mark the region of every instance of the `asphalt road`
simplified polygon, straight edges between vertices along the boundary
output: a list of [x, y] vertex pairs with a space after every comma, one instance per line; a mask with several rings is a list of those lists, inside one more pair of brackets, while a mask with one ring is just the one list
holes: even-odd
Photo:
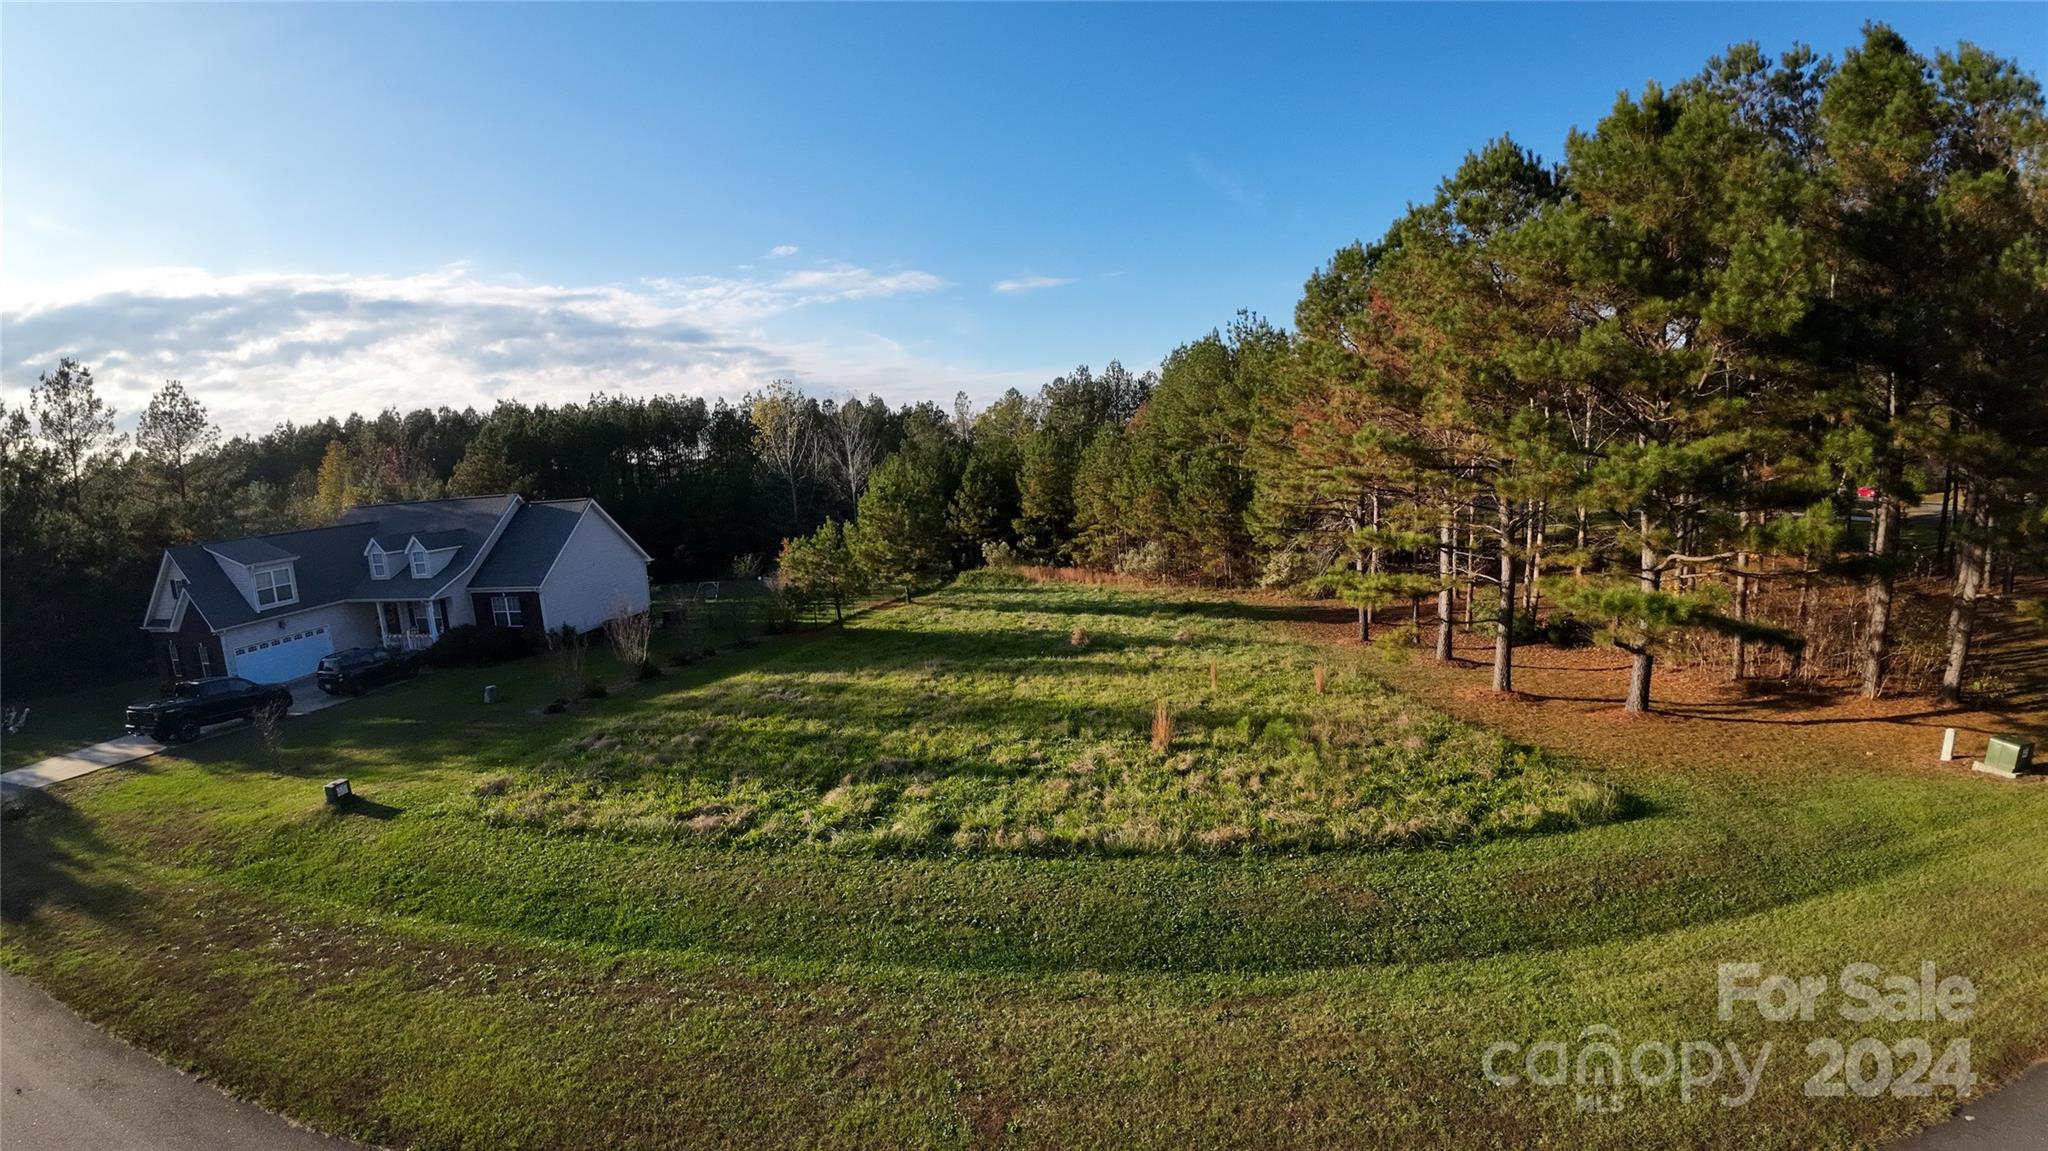
[[2048, 1063], [2038, 1064], [1994, 1093], [1962, 1106], [1950, 1120], [1894, 1146], [1893, 1151], [2048, 1151]]
[[0, 971], [0, 1149], [7, 1151], [358, 1151], [359, 1145], [317, 1134], [174, 1069], [97, 1029], [30, 983]]
[[[97, 1029], [29, 983], [0, 970], [0, 1151], [366, 1151], [361, 1145], [315, 1133], [176, 1070]], [[1894, 1151], [2048, 1151], [2048, 1063], [2043, 1063], [1991, 1095], [1960, 1108], [1954, 1119], [1892, 1147]]]

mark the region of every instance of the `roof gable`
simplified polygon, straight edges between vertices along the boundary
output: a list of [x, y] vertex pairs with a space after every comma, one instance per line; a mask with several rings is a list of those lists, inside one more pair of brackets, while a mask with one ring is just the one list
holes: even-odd
[[537, 589], [564, 547], [591, 500], [569, 500], [531, 503], [519, 510], [471, 581], [471, 587], [482, 589]]

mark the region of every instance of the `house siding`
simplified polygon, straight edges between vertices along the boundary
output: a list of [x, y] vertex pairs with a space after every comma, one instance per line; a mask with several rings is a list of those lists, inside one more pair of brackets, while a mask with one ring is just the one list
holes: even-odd
[[602, 513], [586, 508], [540, 588], [541, 605], [549, 627], [572, 626], [579, 631], [593, 631], [621, 610], [645, 611], [651, 600], [646, 563], [639, 551]]
[[289, 607], [262, 607], [258, 605], [258, 591], [255, 579], [255, 571], [282, 567], [290, 571], [294, 595], [300, 594], [299, 575], [295, 561], [269, 562], [246, 566], [209, 551], [208, 557], [216, 561], [217, 565], [250, 607], [268, 618], [279, 612], [289, 611]]

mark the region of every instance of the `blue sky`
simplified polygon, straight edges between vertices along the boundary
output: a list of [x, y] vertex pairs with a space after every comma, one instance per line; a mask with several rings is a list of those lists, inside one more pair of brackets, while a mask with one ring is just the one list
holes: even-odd
[[1685, 77], [1729, 43], [1754, 38], [1773, 51], [1800, 39], [1837, 54], [1869, 17], [1887, 19], [1925, 52], [1968, 38], [2039, 70], [2048, 44], [2048, 5], [1046, 6], [89, 6], [0, 8], [0, 380], [11, 399], [59, 354], [85, 357], [129, 415], [162, 377], [181, 376], [233, 430], [379, 405], [573, 399], [596, 389], [733, 395], [780, 374], [822, 393], [875, 390], [900, 401], [1031, 386], [1078, 362], [1142, 365], [1248, 307], [1286, 322], [1304, 275], [1341, 243], [1375, 234], [1474, 147], [1504, 132], [1553, 157], [1570, 127], [1593, 125], [1623, 89]]

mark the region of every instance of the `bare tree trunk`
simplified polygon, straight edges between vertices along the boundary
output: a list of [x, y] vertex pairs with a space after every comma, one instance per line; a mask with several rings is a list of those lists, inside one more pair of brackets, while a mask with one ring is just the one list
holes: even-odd
[[[1870, 552], [1874, 559], [1873, 570], [1866, 587], [1867, 614], [1861, 675], [1863, 693], [1866, 698], [1877, 699], [1882, 691], [1893, 602], [1894, 582], [1891, 561], [1896, 550], [1897, 523], [1899, 512], [1895, 494], [1898, 476], [1896, 467], [1888, 467], [1881, 479], [1872, 516]], [[1897, 381], [1887, 377], [1887, 417], [1896, 422], [1898, 406]]]
[[1438, 558], [1439, 577], [1442, 583], [1437, 596], [1437, 628], [1435, 656], [1438, 661], [1450, 661], [1453, 657], [1453, 604], [1454, 550], [1455, 540], [1453, 523], [1448, 517], [1439, 523]]
[[1512, 692], [1512, 649], [1515, 614], [1516, 568], [1514, 554], [1513, 512], [1511, 500], [1498, 499], [1498, 511], [1500, 534], [1499, 575], [1500, 592], [1494, 655], [1492, 688], [1498, 692]]
[[1632, 655], [1631, 673], [1624, 703], [1625, 712], [1634, 713], [1646, 713], [1650, 710], [1651, 688], [1654, 661], [1650, 652], [1645, 648], [1625, 647]]
[[1463, 545], [1462, 565], [1464, 593], [1461, 617], [1462, 626], [1469, 634], [1474, 624], [1474, 603], [1476, 596], [1478, 559], [1473, 525], [1465, 524], [1462, 537]]
[[[1797, 611], [1796, 633], [1803, 642], [1810, 635], [1815, 593], [1814, 580], [1812, 574], [1802, 574]], [[1806, 668], [1806, 648], [1804, 642], [1792, 651], [1789, 676], [1803, 678]], [[1811, 568], [1812, 561], [1810, 556], [1802, 556], [1802, 568]]]
[[1872, 519], [1871, 551], [1876, 566], [1869, 579], [1866, 590], [1867, 613], [1861, 674], [1863, 696], [1873, 699], [1881, 697], [1894, 595], [1894, 575], [1890, 568], [1890, 562], [1896, 551], [1898, 507], [1895, 499], [1888, 494], [1880, 494]]
[[[1361, 644], [1369, 641], [1371, 619], [1369, 607], [1362, 602], [1357, 606], [1356, 629], [1356, 637]], [[1354, 569], [1361, 574], [1365, 573], [1367, 561], [1362, 553], [1354, 552]]]
[[[1737, 621], [1748, 622], [1751, 590], [1750, 579], [1739, 569], [1734, 576], [1734, 614]], [[1748, 642], [1742, 635], [1734, 637], [1731, 667], [1731, 679], [1738, 681], [1745, 679], [1748, 673]], [[1738, 569], [1747, 565], [1747, 553], [1738, 551], [1735, 556], [1735, 562]]]
[[1939, 699], [1946, 704], [1959, 704], [1977, 610], [1977, 601], [1989, 574], [1992, 554], [1983, 533], [1989, 524], [1979, 493], [1972, 490], [1969, 494], [1971, 532], [1958, 532], [1956, 541], [1958, 566], [1949, 622], [1948, 659], [1939, 690]]
[[[1630, 681], [1624, 705], [1626, 711], [1634, 713], [1648, 712], [1650, 705], [1650, 690], [1654, 667], [1654, 655], [1646, 644], [1639, 647], [1624, 647], [1632, 656]], [[1647, 511], [1639, 514], [1639, 529], [1642, 539], [1639, 557], [1639, 577], [1643, 591], [1657, 591], [1661, 582], [1655, 550], [1651, 541], [1652, 524]]]
[[[1375, 490], [1370, 499], [1370, 525], [1374, 533], [1374, 541], [1369, 554], [1369, 572], [1376, 575], [1382, 571], [1382, 550], [1378, 540], [1378, 532], [1381, 526], [1381, 501], [1379, 493]], [[1360, 635], [1361, 642], [1366, 638], [1365, 627], [1374, 622], [1374, 608], [1369, 604], [1363, 608], [1365, 613]]]
[[1576, 508], [1576, 527], [1574, 579], [1582, 579], [1584, 574], [1584, 557], [1587, 546], [1587, 525], [1588, 517], [1586, 508], [1582, 504]]

